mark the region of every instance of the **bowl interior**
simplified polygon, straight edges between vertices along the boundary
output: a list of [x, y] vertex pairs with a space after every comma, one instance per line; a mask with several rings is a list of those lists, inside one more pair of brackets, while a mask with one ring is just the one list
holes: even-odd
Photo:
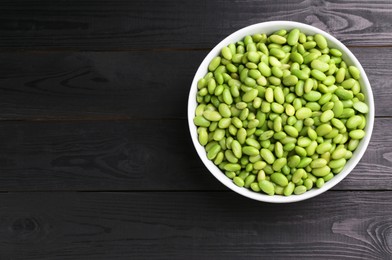
[[[219, 181], [232, 190], [246, 197], [265, 202], [280, 203], [286, 203], [304, 200], [318, 195], [328, 190], [337, 184], [350, 173], [357, 164], [363, 155], [367, 147], [371, 137], [374, 121], [374, 105], [373, 96], [370, 84], [364, 70], [359, 62], [347, 47], [331, 35], [315, 27], [301, 23], [286, 21], [275, 21], [251, 25], [235, 32], [224, 39], [210, 51], [199, 67], [192, 82], [191, 88], [188, 101], [188, 123], [193, 143], [200, 158], [208, 169]], [[369, 107], [369, 112], [367, 115], [367, 123], [365, 129], [366, 134], [353, 154], [352, 158], [348, 161], [343, 170], [326, 183], [321, 189], [314, 188], [301, 195], [294, 195], [286, 197], [278, 195], [270, 196], [261, 193], [257, 193], [237, 186], [211, 161], [206, 156], [205, 148], [199, 144], [196, 127], [193, 123], [194, 114], [197, 106], [196, 98], [197, 90], [197, 81], [205, 75], [208, 71], [208, 66], [211, 59], [219, 55], [221, 49], [229, 44], [241, 40], [247, 35], [251, 35], [257, 33], [263, 33], [270, 34], [278, 30], [283, 29], [289, 30], [297, 28], [309, 36], [318, 33], [323, 35], [327, 38], [329, 47], [340, 49], [343, 54], [342, 58], [347, 64], [356, 66], [361, 71], [361, 77], [359, 81], [361, 85], [361, 90], [365, 96], [365, 101]]]

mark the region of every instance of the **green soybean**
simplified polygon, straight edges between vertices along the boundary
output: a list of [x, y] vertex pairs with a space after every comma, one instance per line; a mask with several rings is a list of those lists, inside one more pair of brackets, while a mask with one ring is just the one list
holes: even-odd
[[296, 113], [295, 112], [296, 117], [298, 120], [302, 120], [308, 118], [312, 116], [312, 111], [311, 109], [306, 107], [301, 107], [303, 108], [298, 109]]
[[334, 114], [332, 110], [327, 110], [325, 111], [324, 111], [320, 117], [320, 121], [324, 123], [325, 123], [331, 120], [332, 118], [333, 120]]
[[256, 148], [252, 146], [246, 146], [242, 148], [242, 153], [247, 155], [252, 156], [259, 154], [259, 150]]
[[234, 184], [240, 187], [243, 187], [245, 184], [244, 180], [242, 178], [238, 177], [234, 177], [233, 180]]
[[348, 100], [353, 98], [353, 94], [352, 92], [341, 87], [338, 87], [335, 92], [334, 94], [335, 94], [342, 100]]
[[324, 123], [326, 124], [322, 124], [316, 128], [316, 132], [318, 136], [322, 136], [321, 137], [326, 135], [332, 131], [332, 128], [330, 124]]
[[347, 120], [346, 124], [347, 128], [351, 129], [355, 129], [356, 128], [360, 125], [361, 125], [362, 121], [362, 117], [358, 116], [359, 115], [355, 115], [351, 117]]
[[316, 59], [311, 62], [311, 68], [312, 68], [321, 72], [325, 72], [329, 70], [329, 66], [328, 63], [322, 61], [318, 59]]
[[306, 192], [307, 190], [307, 189], [304, 185], [300, 185], [296, 187], [295, 186], [294, 193], [296, 195], [300, 195]]
[[275, 194], [275, 189], [273, 183], [267, 180], [262, 180], [259, 182], [259, 186], [262, 191], [267, 194], [271, 196]]
[[319, 168], [323, 167], [327, 165], [327, 161], [326, 160], [322, 158], [318, 158], [318, 159], [313, 160], [310, 165], [312, 169], [313, 168]]
[[202, 116], [196, 116], [193, 120], [193, 121], [196, 126], [205, 127], [209, 127], [210, 125], [210, 121], [209, 121]]
[[343, 167], [346, 163], [346, 159], [345, 158], [341, 158], [339, 159], [335, 159], [330, 161], [328, 164], [329, 167], [334, 169], [337, 168]]
[[329, 174], [331, 170], [330, 167], [326, 166], [322, 166], [324, 167], [316, 168], [312, 169], [312, 174], [317, 177], [323, 177]]
[[355, 130], [353, 130], [349, 132], [349, 136], [353, 139], [361, 139], [365, 136], [365, 132], [363, 130], [359, 129]]
[[316, 79], [320, 81], [324, 81], [326, 78], [326, 76], [322, 71], [314, 69], [312, 70], [311, 71], [311, 75]]
[[317, 101], [321, 98], [322, 94], [319, 92], [315, 91], [311, 91], [309, 92], [304, 94], [304, 96], [305, 100], [310, 101]]
[[233, 153], [239, 160], [242, 156], [242, 150], [241, 145], [237, 140], [233, 140], [231, 144], [231, 148], [233, 152]]
[[258, 91], [255, 89], [253, 89], [247, 92], [243, 95], [242, 100], [245, 102], [250, 102], [254, 100], [257, 96], [258, 95]]
[[304, 184], [304, 186], [306, 187], [306, 191], [307, 190], [313, 189], [312, 188], [314, 184], [312, 180], [308, 178], [309, 179], [305, 179]]
[[296, 184], [301, 180], [306, 173], [304, 169], [297, 169], [294, 173], [292, 177], [292, 180], [291, 181]]
[[301, 160], [301, 159], [298, 155], [294, 155], [294, 156], [289, 157], [288, 161], [288, 165], [290, 168], [294, 168], [297, 167]]
[[327, 41], [325, 37], [324, 36], [320, 34], [316, 34], [314, 37], [314, 39], [317, 44], [317, 45], [320, 49], [324, 49], [328, 47]]
[[272, 182], [276, 183], [278, 185], [284, 187], [288, 185], [288, 181], [286, 177], [286, 176], [281, 173], [273, 173], [270, 177]]
[[293, 182], [289, 182], [285, 188], [284, 189], [283, 193], [285, 196], [289, 196], [293, 193], [295, 188], [295, 184]]
[[221, 62], [221, 58], [219, 56], [214, 58], [213, 58], [210, 63], [208, 67], [209, 71], [215, 71], [218, 66], [219, 66]]
[[316, 149], [316, 152], [319, 154], [323, 154], [331, 150], [332, 146], [331, 143], [324, 142], [324, 143], [319, 144]]
[[360, 78], [360, 71], [354, 66], [349, 66], [349, 72], [352, 77], [357, 80]]
[[[271, 35], [269, 38], [271, 42], [278, 44], [282, 44], [286, 43], [286, 38], [282, 36], [274, 34], [275, 35]], [[283, 36], [285, 34], [284, 32]]]
[[323, 178], [318, 178], [316, 182], [316, 184], [317, 188], [321, 188], [324, 184], [325, 182]]
[[275, 160], [275, 158], [273, 154], [270, 150], [263, 148], [262, 150], [261, 148], [260, 154], [263, 159], [269, 164], [273, 164]]
[[216, 145], [212, 146], [210, 150], [209, 150], [207, 154], [207, 158], [211, 160], [214, 159], [221, 150], [221, 146], [218, 144], [214, 144]]
[[369, 112], [369, 109], [366, 103], [359, 101], [358, 101], [353, 104], [354, 109], [360, 112], [361, 113], [365, 114]]
[[300, 34], [300, 30], [298, 29], [292, 29], [288, 35], [287, 38], [287, 43], [292, 46], [294, 46], [298, 42]]

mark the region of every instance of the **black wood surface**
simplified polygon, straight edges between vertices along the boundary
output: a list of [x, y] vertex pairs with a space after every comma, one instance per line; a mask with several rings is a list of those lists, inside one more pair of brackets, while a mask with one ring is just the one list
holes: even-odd
[[[51, 1], [0, 1], [0, 260], [27, 259], [308, 259], [392, 259], [392, 105], [392, 44], [392, 1], [380, 1], [300, 1], [271, 0], [221, 1], [138, 0], [92, 1]], [[289, 20], [307, 23], [329, 32], [347, 45], [357, 57], [366, 71], [374, 92], [377, 118], [371, 142], [363, 158], [353, 172], [331, 191], [309, 200], [293, 204], [275, 205], [250, 200], [230, 191], [217, 181], [202, 164], [194, 149], [188, 132], [186, 110], [189, 88], [196, 69], [212, 47], [231, 32], [251, 24], [270, 20]]]
[[0, 216], [0, 251], [4, 259], [33, 259], [37, 260], [66, 259], [224, 259], [365, 259], [388, 260], [392, 252], [392, 207], [391, 192], [343, 192], [331, 191], [311, 200], [285, 205], [260, 203], [230, 192], [179, 192], [85, 193], [36, 193], [30, 194], [20, 193], [0, 194], [1, 211]]
[[57, 49], [88, 50], [166, 48], [211, 48], [223, 38], [234, 31], [251, 24], [274, 20], [291, 20], [307, 23], [332, 33], [346, 44], [378, 46], [391, 44], [392, 36], [392, 29], [390, 25], [391, 1], [341, 1], [337, 0], [329, 1], [278, 1], [274, 0], [224, 1], [193, 0], [189, 1], [169, 0], [150, 0], [80, 1], [51, 1], [2, 1], [0, 5], [0, 47], [8, 49]]

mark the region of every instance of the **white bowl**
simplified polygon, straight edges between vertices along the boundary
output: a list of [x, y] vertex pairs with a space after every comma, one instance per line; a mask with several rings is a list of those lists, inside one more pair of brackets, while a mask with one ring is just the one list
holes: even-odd
[[[357, 59], [347, 47], [334, 37], [327, 33], [315, 27], [302, 23], [287, 21], [271, 21], [248, 26], [237, 31], [228, 36], [212, 49], [203, 61], [199, 67], [192, 82], [188, 102], [188, 123], [193, 143], [200, 158], [211, 173], [222, 183], [229, 188], [237, 193], [249, 198], [261, 201], [273, 203], [286, 203], [299, 201], [311, 198], [320, 194], [330, 189], [336, 185], [350, 173], [360, 160], [365, 152], [370, 140], [373, 128], [375, 111], [374, 106], [374, 101], [371, 87], [365, 72]], [[360, 70], [361, 76], [360, 82], [362, 91], [366, 97], [365, 100], [369, 107], [369, 112], [367, 115], [367, 124], [365, 128], [366, 134], [342, 171], [327, 182], [320, 188], [314, 188], [300, 195], [292, 195], [287, 197], [279, 195], [271, 196], [254, 192], [246, 188], [242, 188], [237, 186], [211, 161], [207, 158], [205, 148], [199, 144], [198, 139], [197, 129], [193, 122], [197, 105], [196, 99], [197, 89], [197, 83], [200, 78], [204, 77], [208, 70], [209, 63], [212, 59], [220, 54], [221, 49], [231, 43], [235, 43], [243, 38], [247, 35], [252, 35], [258, 33], [265, 33], [268, 35], [281, 29], [291, 30], [296, 27], [309, 36], [317, 33], [321, 34], [328, 40], [329, 46], [341, 50], [343, 54], [342, 59], [349, 65], [354, 65]]]

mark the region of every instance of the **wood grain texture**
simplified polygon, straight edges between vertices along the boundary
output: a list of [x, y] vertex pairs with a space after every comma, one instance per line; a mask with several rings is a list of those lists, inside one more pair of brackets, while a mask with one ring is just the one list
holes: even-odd
[[[3, 122], [0, 126], [0, 141], [2, 145], [2, 152], [0, 156], [0, 191], [53, 190], [175, 190], [227, 190], [206, 169], [197, 155], [191, 142], [186, 120], [144, 120], [146, 121], [118, 122], [113, 121], [101, 122]], [[377, 119], [371, 143], [360, 163], [350, 175], [335, 188], [339, 190], [392, 190], [392, 133], [386, 130], [392, 127], [392, 119]]]
[[253, 201], [230, 192], [219, 193], [215, 192], [97, 193], [33, 193], [29, 194], [21, 193], [0, 194], [0, 251], [3, 259], [130, 259], [289, 259], [365, 259], [383, 260], [392, 258], [392, 209], [391, 192], [341, 192], [331, 191], [307, 201], [283, 205], [269, 204]]
[[[114, 119], [155, 118], [185, 118], [189, 89], [194, 75], [200, 63], [207, 53], [206, 51], [189, 52], [191, 51], [165, 52], [91, 52], [75, 53], [71, 52], [49, 53], [6, 53], [0, 54], [0, 68], [2, 72], [0, 79], [0, 119], [23, 120], [59, 120], [64, 119], [91, 120]], [[377, 116], [392, 116], [392, 108], [389, 103], [392, 98], [392, 72], [389, 68], [392, 61], [392, 48], [350, 48], [362, 64], [367, 73], [374, 92]]]
[[2, 1], [0, 5], [0, 49], [58, 49], [91, 50], [165, 48], [211, 48], [223, 38], [234, 31], [251, 24], [274, 20], [289, 20], [302, 22], [318, 27], [331, 33], [348, 45], [391, 45], [392, 36], [391, 17], [392, 5], [390, 1], [348, 1], [321, 1], [299, 0], [282, 2], [273, 0], [261, 1], [256, 0], [240, 1], [217, 1], [143, 0], [131, 1], [119, 0], [107, 2], [103, 1], [43, 1]]

